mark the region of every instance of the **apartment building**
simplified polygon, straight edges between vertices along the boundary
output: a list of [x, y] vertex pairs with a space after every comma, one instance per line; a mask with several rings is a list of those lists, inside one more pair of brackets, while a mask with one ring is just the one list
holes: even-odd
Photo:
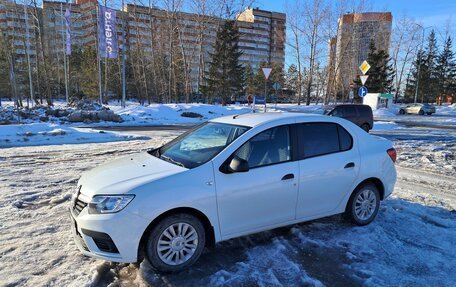
[[14, 47], [14, 53], [17, 57], [17, 62], [25, 62], [27, 52], [32, 60], [36, 56], [36, 44], [34, 24], [33, 20], [34, 8], [32, 7], [26, 7], [23, 5], [14, 5], [14, 3], [10, 1], [0, 1], [0, 32], [3, 40]]
[[[217, 31], [225, 19], [183, 12], [171, 12], [152, 7], [128, 4], [121, 9], [117, 11], [117, 32], [118, 46], [121, 51], [124, 47], [130, 52], [135, 52], [153, 56], [154, 51], [161, 49], [168, 52], [171, 48], [180, 49], [182, 58], [190, 72], [191, 88], [194, 92], [198, 91], [210, 62]], [[283, 66], [285, 60], [286, 14], [273, 12], [258, 9], [248, 8], [237, 16], [236, 24], [240, 33], [239, 46], [243, 53], [240, 60], [242, 64], [249, 64], [256, 70], [262, 62], [271, 63], [276, 63]], [[71, 4], [44, 0], [42, 6], [42, 20], [45, 48], [49, 49], [48, 53], [56, 59], [62, 58], [64, 50], [65, 30], [64, 14], [68, 4], [71, 11], [72, 48], [76, 49], [83, 47], [96, 47], [97, 41], [97, 0], [76, 0]], [[24, 26], [24, 13], [23, 5], [13, 5], [12, 0], [5, 0], [0, 5], [0, 28], [9, 34], [14, 33], [17, 40], [14, 44], [18, 50], [23, 52]], [[170, 30], [178, 40], [179, 44], [169, 40]], [[122, 34], [122, 24], [125, 24], [125, 40]], [[31, 51], [36, 54], [36, 47], [30, 46]], [[16, 13], [10, 12], [13, 8], [20, 11]], [[18, 27], [12, 30], [12, 23]]]
[[[127, 5], [128, 23], [127, 38], [129, 49], [135, 49], [140, 45], [145, 52], [152, 52], [153, 49], [158, 49], [157, 45], [161, 45], [163, 49], [171, 49], [167, 36], [170, 30], [176, 31], [184, 55], [191, 71], [192, 89], [196, 92], [204, 74], [208, 68], [216, 38], [217, 30], [224, 20], [220, 18], [181, 12], [175, 12], [171, 19], [177, 19], [172, 23], [168, 12], [154, 8], [135, 5]], [[239, 48], [243, 53], [240, 59], [241, 63], [245, 65], [250, 64], [255, 71], [262, 62], [271, 63], [276, 63], [283, 66], [285, 58], [286, 15], [282, 13], [271, 12], [258, 9], [248, 8], [236, 17], [236, 25], [240, 31]]]
[[334, 86], [328, 88], [329, 92], [344, 93], [348, 90], [350, 85], [361, 73], [358, 68], [363, 61], [367, 59], [370, 42], [373, 41], [377, 49], [389, 50], [392, 26], [392, 15], [389, 11], [385, 13], [373, 12], [367, 13], [358, 13], [346, 14], [339, 18], [338, 25], [338, 32], [335, 38], [330, 39], [329, 46], [329, 67], [331, 72], [330, 76], [335, 77], [335, 82], [330, 79], [327, 81]]

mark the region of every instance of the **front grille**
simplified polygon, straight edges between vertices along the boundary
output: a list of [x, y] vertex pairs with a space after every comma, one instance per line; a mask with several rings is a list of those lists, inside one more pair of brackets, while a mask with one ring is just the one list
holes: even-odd
[[73, 209], [76, 216], [80, 214], [80, 213], [87, 205], [87, 203], [82, 201], [81, 200], [77, 198], [75, 201], [75, 203]]

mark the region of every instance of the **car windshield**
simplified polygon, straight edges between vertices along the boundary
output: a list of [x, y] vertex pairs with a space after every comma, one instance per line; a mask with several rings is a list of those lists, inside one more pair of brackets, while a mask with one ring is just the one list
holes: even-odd
[[220, 123], [216, 123], [208, 122], [180, 136], [172, 141], [157, 149], [148, 151], [150, 154], [168, 162], [188, 168], [194, 168], [210, 160], [232, 142], [246, 131], [250, 128], [249, 127]]

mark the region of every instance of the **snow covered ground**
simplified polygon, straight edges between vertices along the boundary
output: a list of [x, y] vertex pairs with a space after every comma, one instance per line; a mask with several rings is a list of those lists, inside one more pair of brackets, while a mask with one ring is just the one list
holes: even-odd
[[356, 227], [343, 221], [337, 216], [274, 230], [223, 242], [205, 252], [197, 264], [188, 270], [177, 274], [156, 274], [145, 261], [138, 264], [115, 264], [84, 257], [78, 251], [70, 236], [69, 201], [81, 173], [107, 160], [161, 144], [176, 135], [161, 131], [148, 134], [150, 140], [29, 147], [16, 147], [0, 150], [0, 286], [236, 286], [454, 286], [454, 273], [456, 269], [456, 171], [456, 136], [454, 130], [429, 129], [417, 127], [405, 128], [391, 122], [377, 123], [372, 133], [392, 139], [398, 150], [398, 180], [393, 196], [384, 201], [376, 220], [367, 227]]
[[60, 144], [93, 143], [121, 141], [130, 140], [147, 139], [147, 137], [140, 137], [135, 135], [125, 134], [117, 132], [109, 132], [101, 131], [85, 128], [79, 128], [52, 123], [31, 123], [33, 124], [9, 125], [0, 126], [0, 148], [8, 147], [23, 146], [51, 145]]
[[[237, 106], [235, 105], [227, 106], [200, 104], [154, 104], [146, 106], [142, 106], [137, 104], [132, 103], [125, 108], [123, 108], [117, 105], [110, 105], [109, 108], [121, 116], [124, 121], [123, 123], [116, 123], [115, 126], [135, 126], [173, 124], [197, 124], [215, 118], [227, 115], [231, 115], [249, 112], [252, 110], [245, 106]], [[195, 113], [202, 116], [195, 118], [181, 116], [183, 113]], [[99, 126], [106, 125], [106, 123], [100, 123], [93, 125], [90, 126]]]
[[[110, 122], [106, 121], [94, 122], [87, 124], [80, 122], [71, 122], [65, 121], [66, 117], [59, 118], [53, 117], [49, 117], [49, 122], [33, 121], [29, 119], [22, 124], [6, 125], [0, 125], [0, 148], [20, 146], [28, 146], [60, 144], [91, 143], [141, 139], [134, 135], [130, 135], [114, 132], [101, 132], [90, 129], [90, 127], [115, 126], [123, 127], [128, 126], [180, 125], [193, 125], [198, 124], [213, 118], [229, 115], [250, 112], [250, 108], [243, 106], [221, 106], [201, 104], [155, 104], [147, 106], [142, 106], [136, 103], [129, 103], [126, 108], [122, 108], [115, 104], [107, 106], [122, 118], [124, 122]], [[67, 109], [64, 103], [55, 102], [55, 108], [60, 109]], [[2, 102], [3, 106], [11, 106], [13, 102]], [[43, 117], [45, 109], [42, 110]]]

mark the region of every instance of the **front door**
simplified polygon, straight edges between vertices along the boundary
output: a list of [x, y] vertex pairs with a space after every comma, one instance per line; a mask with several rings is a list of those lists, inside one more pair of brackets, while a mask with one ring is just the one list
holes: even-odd
[[219, 220], [222, 237], [233, 237], [239, 234], [251, 232], [273, 225], [277, 225], [295, 219], [296, 204], [298, 189], [299, 166], [297, 161], [292, 161], [291, 152], [290, 127], [284, 125], [261, 132], [242, 145], [233, 155], [248, 161], [250, 168], [248, 172], [226, 173], [221, 172], [218, 166], [214, 166]]

